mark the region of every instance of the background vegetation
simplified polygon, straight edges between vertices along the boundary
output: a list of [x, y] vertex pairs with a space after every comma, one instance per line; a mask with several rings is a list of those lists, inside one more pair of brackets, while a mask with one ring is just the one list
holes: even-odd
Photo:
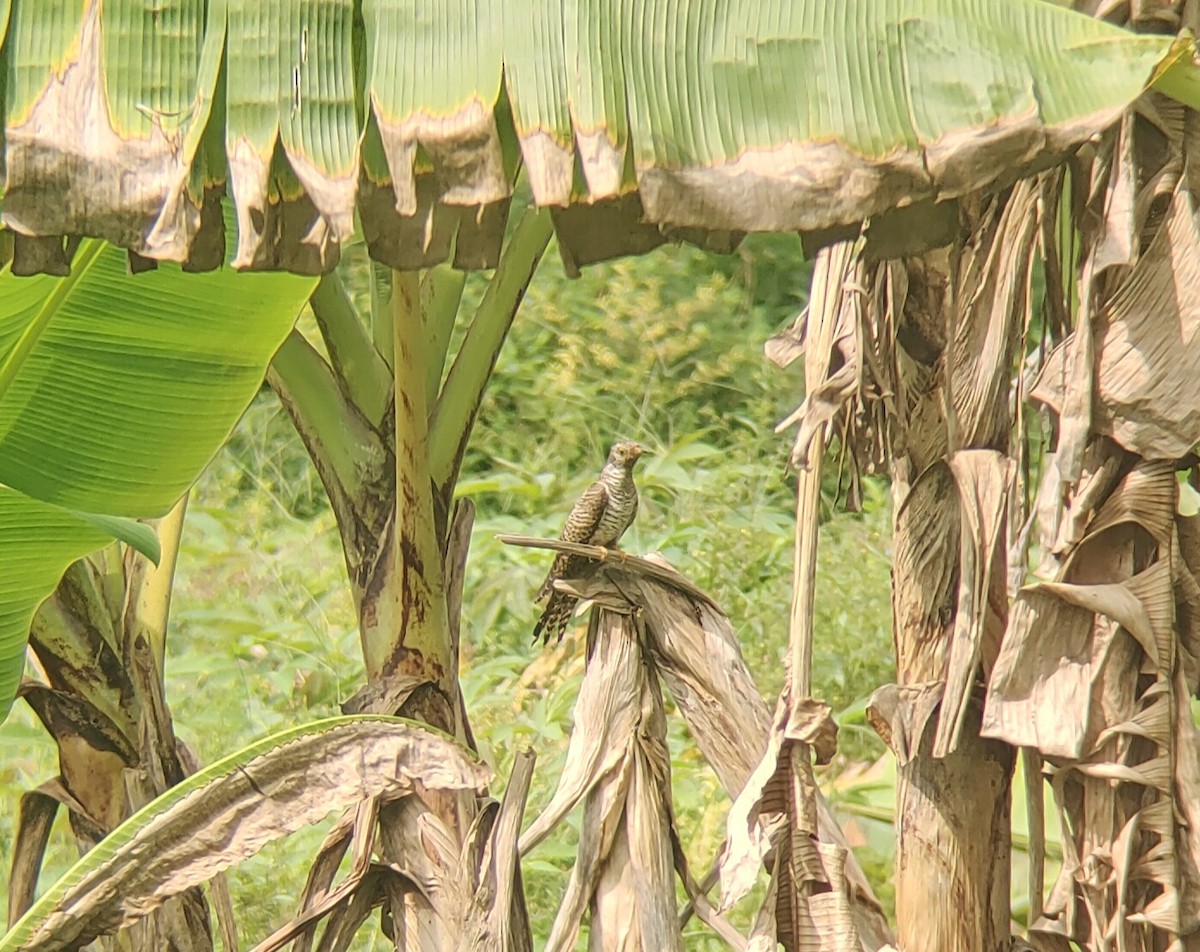
[[[796, 315], [810, 279], [794, 236], [753, 236], [736, 256], [718, 257], [681, 247], [591, 268], [577, 282], [565, 279], [553, 248], [544, 261], [506, 343], [459, 485], [479, 507], [464, 607], [463, 688], [480, 750], [504, 778], [516, 750], [531, 745], [539, 754], [528, 818], [549, 800], [561, 766], [582, 668], [581, 629], [553, 651], [532, 648], [533, 594], [545, 571], [545, 555], [502, 547], [493, 537], [502, 531], [555, 536], [574, 497], [594, 476], [614, 435], [635, 437], [656, 450], [639, 468], [643, 507], [625, 545], [635, 552], [659, 550], [720, 602], [739, 629], [746, 658], [770, 704], [781, 685], [786, 649], [794, 488], [784, 466], [790, 444], [771, 429], [801, 398], [801, 375], [769, 366], [758, 345]], [[169, 641], [167, 691], [179, 733], [205, 763], [285, 724], [329, 714], [363, 682], [361, 655], [334, 522], [303, 447], [271, 393], [264, 391], [194, 491], [184, 535]], [[844, 714], [840, 759], [825, 779], [877, 758], [883, 748], [861, 724], [861, 705], [874, 686], [892, 679], [888, 545], [890, 518], [885, 487], [868, 482], [862, 514], [835, 513], [835, 487], [830, 485], [822, 535], [814, 674], [816, 693]], [[245, 940], [259, 938], [292, 913], [309, 854], [323, 833], [315, 828], [265, 852], [232, 875]], [[676, 719], [671, 720], [675, 805], [691, 861], [702, 873], [722, 839], [726, 799]], [[9, 801], [54, 774], [53, 746], [21, 706], [0, 730], [0, 795]], [[536, 936], [547, 934], [573, 854], [574, 830], [567, 829], [526, 862], [526, 886]], [[76, 855], [65, 824], [59, 824], [45, 874], [49, 883]], [[350, 288], [369, 294], [366, 255], [357, 247], [344, 265]], [[868, 849], [862, 857], [886, 902], [886, 861]], [[0, 824], [0, 889], [6, 884], [12, 827]], [[473, 277], [465, 293], [478, 297], [484, 282]]]

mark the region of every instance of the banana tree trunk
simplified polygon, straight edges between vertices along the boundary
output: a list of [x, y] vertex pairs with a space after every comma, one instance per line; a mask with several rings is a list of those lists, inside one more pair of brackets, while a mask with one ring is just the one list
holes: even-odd
[[[60, 776], [24, 796], [16, 836], [8, 904], [10, 926], [32, 903], [54, 812], [65, 805], [81, 854], [87, 852], [126, 818], [191, 772], [187, 753], [177, 742], [163, 688], [163, 657], [172, 583], [185, 506], [183, 500], [158, 526], [163, 556], [157, 568], [141, 555], [116, 545], [71, 565], [57, 589], [35, 615], [30, 641], [46, 680], [27, 679], [20, 691], [57, 744]], [[195, 888], [166, 903], [120, 937], [103, 938], [104, 947], [131, 952], [207, 952], [214, 948], [208, 904], [202, 891]], [[236, 941], [229, 917], [221, 915], [227, 945]], [[217, 887], [223, 900], [228, 900], [222, 883]]]
[[[295, 330], [277, 354], [267, 378], [295, 423], [325, 486], [339, 524], [359, 625], [368, 684], [342, 706], [347, 713], [369, 712], [408, 717], [430, 724], [473, 746], [458, 683], [458, 646], [464, 571], [474, 508], [453, 498], [463, 454], [500, 349], [551, 235], [550, 213], [529, 208], [513, 230], [495, 272], [452, 360], [446, 358], [462, 296], [463, 278], [445, 266], [417, 272], [374, 273], [371, 315], [358, 315], [335, 274], [325, 278], [311, 301], [328, 359]], [[432, 817], [462, 847], [479, 807], [472, 795], [456, 796], [429, 791], [380, 810], [380, 843], [384, 857], [400, 865], [422, 845], [422, 813]], [[393, 876], [381, 884], [382, 926], [398, 950], [456, 948], [469, 909], [436, 909]]]
[[872, 701], [871, 717], [898, 760], [896, 889], [899, 948], [905, 952], [998, 952], [1010, 942], [1010, 801], [1013, 748], [980, 736], [980, 673], [991, 670], [1007, 619], [1005, 517], [1013, 466], [1008, 459], [1010, 379], [1036, 221], [1037, 186], [1022, 182], [970, 221], [970, 237], [962, 247], [891, 266], [894, 299], [905, 302], [891, 317], [895, 322], [896, 409], [891, 454], [894, 500], [893, 615], [898, 684], [881, 689]]
[[[979, 739], [979, 705], [971, 700], [956, 750], [939, 758], [932, 755], [932, 718], [913, 732], [921, 738], [910, 759], [898, 767], [896, 802], [896, 907], [899, 948], [905, 952], [996, 952], [1009, 937], [1010, 821], [1010, 788], [1013, 754], [1007, 744]], [[946, 647], [954, 627], [953, 591], [958, 565], [957, 541], [958, 501], [952, 486], [941, 484], [941, 493], [921, 499], [910, 497], [894, 529], [893, 609], [898, 688], [917, 694], [911, 713], [919, 723], [923, 701], [943, 677]], [[898, 488], [895, 505], [899, 511], [905, 502]]]

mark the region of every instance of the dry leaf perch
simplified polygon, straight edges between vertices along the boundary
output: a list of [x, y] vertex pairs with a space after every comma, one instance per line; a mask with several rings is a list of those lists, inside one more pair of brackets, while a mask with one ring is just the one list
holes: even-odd
[[[738, 798], [769, 750], [773, 719], [744, 662], [731, 622], [712, 599], [659, 558], [645, 559], [596, 547], [501, 534], [504, 543], [573, 553], [589, 559], [579, 577], [557, 583], [594, 604], [588, 628], [588, 658], [563, 775], [552, 801], [521, 837], [521, 853], [530, 851], [581, 801], [585, 812], [577, 859], [545, 952], [573, 949], [585, 911], [591, 909], [590, 949], [683, 950], [682, 927], [693, 911], [734, 949], [776, 949], [775, 897], [772, 891], [748, 938], [740, 935], [708, 901], [706, 893], [715, 880], [715, 868], [698, 884], [686, 866], [673, 813], [662, 684], [666, 685], [698, 746], [731, 798]], [[818, 795], [820, 841], [840, 848], [845, 870], [829, 896], [849, 916], [842, 944], [828, 947], [875, 952], [891, 940], [886, 920], [830, 811]], [[777, 818], [755, 790], [753, 816], [742, 815], [743, 842], [726, 851], [740, 857], [735, 886], [749, 888], [765, 863], [774, 867]], [[673, 871], [679, 874], [691, 902], [681, 913], [676, 907]], [[804, 948], [781, 934], [778, 939], [790, 950]]]

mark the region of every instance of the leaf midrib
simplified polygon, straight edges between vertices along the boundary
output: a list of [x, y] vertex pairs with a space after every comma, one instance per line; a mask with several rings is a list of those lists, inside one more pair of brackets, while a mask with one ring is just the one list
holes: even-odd
[[0, 403], [5, 399], [29, 357], [44, 335], [52, 320], [102, 252], [105, 244], [97, 239], [89, 239], [81, 243], [71, 267], [69, 274], [57, 282], [54, 288], [42, 304], [34, 318], [21, 333], [14, 346], [0, 366]]

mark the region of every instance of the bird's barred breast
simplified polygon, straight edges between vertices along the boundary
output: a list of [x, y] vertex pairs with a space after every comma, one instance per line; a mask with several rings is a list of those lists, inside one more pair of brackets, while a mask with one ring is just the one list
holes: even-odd
[[592, 538], [592, 543], [599, 545], [614, 545], [632, 521], [632, 516], [636, 502], [636, 490], [631, 486], [609, 490], [608, 502]]

